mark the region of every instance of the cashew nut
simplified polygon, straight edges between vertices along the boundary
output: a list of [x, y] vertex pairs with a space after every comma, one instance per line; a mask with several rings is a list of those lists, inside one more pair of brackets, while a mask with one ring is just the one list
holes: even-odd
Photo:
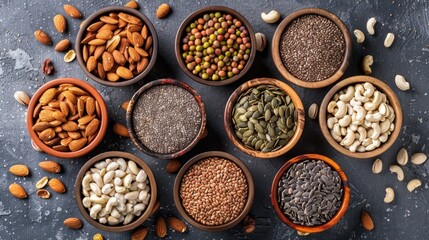
[[358, 83], [355, 87], [355, 91], [354, 96], [355, 100], [359, 101], [363, 103], [368, 102], [369, 100], [369, 98], [362, 95], [364, 92], [365, 91], [363, 85], [359, 84]]
[[265, 12], [261, 13], [261, 18], [262, 18], [264, 22], [269, 23], [273, 23], [277, 22], [280, 18], [281, 17], [280, 13], [275, 10], [270, 11], [267, 15]]
[[362, 102], [358, 101], [353, 97], [350, 101], [350, 105], [354, 106], [352, 107], [361, 106], [362, 104]]
[[410, 85], [405, 79], [402, 75], [396, 75], [395, 78], [395, 83], [398, 88], [403, 91], [406, 91], [410, 89]]
[[102, 210], [102, 205], [100, 204], [96, 204], [93, 206], [92, 207], [90, 211], [90, 217], [94, 219], [96, 219], [98, 212], [100, 212], [101, 208]]
[[367, 97], [371, 97], [373, 95], [375, 91], [375, 87], [370, 83], [369, 82], [365, 82], [363, 86], [364, 86], [365, 92], [364, 90], [363, 96]]
[[374, 93], [374, 97], [372, 101], [373, 102], [367, 102], [364, 104], [364, 108], [368, 111], [373, 111], [377, 109], [382, 101], [382, 97], [380, 92], [379, 91], [375, 91]]
[[377, 123], [372, 123], [371, 128], [372, 126], [373, 132], [371, 136], [372, 139], [374, 140], [378, 139], [381, 133], [380, 130], [380, 125]]
[[335, 123], [338, 123], [338, 119], [334, 117], [330, 117], [329, 119], [328, 117], [327, 124], [327, 125], [329, 129], [333, 129]]
[[357, 148], [361, 143], [359, 140], [355, 140], [351, 146], [350, 145], [349, 149], [351, 152], [356, 152]]
[[380, 142], [384, 143], [385, 142], [386, 142], [388, 138], [388, 134], [385, 132], [386, 133], [382, 133], [379, 138]]
[[427, 160], [427, 156], [423, 153], [414, 153], [411, 158], [411, 162], [414, 164], [418, 165], [422, 164]]
[[332, 137], [333, 137], [336, 142], [341, 142], [342, 139], [341, 136], [335, 133], [334, 130], [331, 130], [330, 133]]
[[378, 147], [373, 143], [371, 144], [370, 144], [366, 147], [365, 148], [366, 151], [371, 151], [375, 149], [376, 148]]
[[357, 29], [356, 28], [353, 32], [356, 38], [357, 43], [363, 43], [365, 39], [365, 35], [364, 34], [361, 30]]
[[127, 165], [126, 161], [122, 158], [118, 158], [117, 160], [116, 158], [116, 162], [117, 162], [119, 166], [119, 170], [124, 171], [126, 171]]
[[108, 224], [111, 225], [116, 225], [120, 223], [119, 219], [116, 218], [112, 216], [109, 216], [107, 219]]
[[126, 225], [132, 221], [134, 217], [134, 214], [127, 214], [125, 217], [124, 221], [123, 222], [124, 225]]
[[351, 101], [354, 95], [355, 90], [353, 86], [348, 86], [348, 89], [347, 87], [346, 93], [340, 95], [339, 98], [342, 101], [346, 102]]
[[404, 179], [404, 173], [402, 169], [402, 168], [397, 165], [391, 165], [389, 168], [389, 169], [391, 173], [395, 173], [397, 175], [397, 179], [400, 181], [403, 181]]
[[398, 164], [402, 165], [406, 165], [408, 161], [408, 159], [409, 159], [407, 150], [405, 148], [401, 148], [398, 152], [396, 158], [396, 162], [397, 160]]
[[384, 45], [387, 49], [388, 48], [393, 44], [395, 37], [396, 36], [392, 33], [388, 33], [386, 36], [384, 43]]
[[108, 184], [109, 183], [113, 180], [114, 176], [115, 175], [113, 171], [109, 172], [108, 172], [103, 176], [103, 180], [104, 184]]
[[362, 142], [362, 146], [365, 147], [366, 147], [373, 143], [373, 142], [372, 138], [367, 138], [363, 141]]
[[366, 139], [367, 135], [367, 132], [365, 128], [361, 126], [359, 126], [357, 130], [359, 134], [359, 141], [362, 142]]
[[375, 30], [374, 27], [377, 21], [376, 21], [375, 17], [371, 17], [373, 18], [370, 18], [367, 22], [366, 26], [367, 30], [370, 35], [374, 35], [375, 34]]
[[394, 199], [394, 190], [391, 188], [389, 187], [385, 189], [386, 194], [385, 195], [384, 202], [387, 203], [391, 203]]
[[342, 101], [338, 101], [336, 104], [337, 108], [338, 106], [338, 110], [334, 115], [335, 117], [339, 119], [345, 116], [347, 112], [347, 108], [346, 104]]
[[369, 114], [366, 114], [365, 119], [368, 121], [372, 123], [375, 122], [379, 122], [381, 120], [382, 116], [379, 112], [376, 112], [372, 114], [367, 113]]
[[422, 185], [421, 181], [418, 179], [414, 179], [408, 182], [410, 183], [407, 184], [407, 188], [409, 192], [415, 191], [414, 190]]
[[372, 73], [372, 71], [371, 67], [373, 63], [373, 56], [369, 55], [365, 55], [367, 56], [364, 56], [362, 63], [362, 69], [364, 73], [364, 74], [368, 75]]
[[329, 102], [329, 103], [327, 107], [327, 112], [330, 113], [334, 113], [334, 110], [337, 105], [337, 102], [336, 101], [333, 101]]
[[339, 125], [342, 127], [346, 127], [350, 125], [351, 120], [351, 116], [350, 115], [346, 115], [338, 121]]
[[364, 107], [360, 106], [355, 106], [354, 109], [355, 112], [356, 110], [356, 117], [355, 121], [360, 121], [364, 120], [367, 113]]
[[355, 138], [354, 132], [348, 129], [347, 128], [347, 133], [345, 137], [341, 142], [340, 144], [343, 146], [348, 147], [354, 142]]
[[92, 176], [90, 175], [88, 175], [84, 177], [82, 181], [82, 184], [83, 188], [87, 190], [90, 189], [90, 183], [92, 180]]
[[107, 163], [105, 161], [101, 161], [99, 162], [95, 164], [94, 163], [94, 167], [95, 167], [100, 170], [102, 170], [102, 169], [107, 167]]

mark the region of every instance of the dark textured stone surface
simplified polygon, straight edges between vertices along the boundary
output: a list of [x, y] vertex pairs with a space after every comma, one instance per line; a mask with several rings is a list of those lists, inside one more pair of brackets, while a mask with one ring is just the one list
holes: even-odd
[[[120, 88], [107, 87], [90, 80], [86, 80], [99, 90], [107, 103], [111, 121], [125, 124], [125, 112], [120, 108], [120, 104], [131, 97], [136, 90], [149, 81], [161, 78], [170, 77], [186, 82], [196, 89], [206, 103], [209, 135], [190, 152], [180, 159], [184, 162], [196, 154], [210, 150], [226, 151], [242, 159], [251, 171], [255, 180], [255, 199], [251, 213], [256, 219], [257, 228], [254, 233], [245, 235], [240, 226], [224, 232], [208, 233], [189, 226], [189, 232], [183, 235], [169, 231], [168, 238], [175, 239], [299, 239], [295, 231], [280, 222], [270, 204], [270, 192], [271, 182], [276, 172], [287, 159], [303, 153], [317, 153], [324, 154], [336, 160], [348, 175], [351, 184], [352, 196], [349, 209], [342, 220], [333, 228], [323, 233], [309, 235], [306, 239], [429, 239], [426, 227], [429, 223], [427, 206], [429, 197], [428, 186], [429, 163], [419, 166], [409, 164], [404, 167], [405, 181], [400, 183], [386, 168], [395, 161], [396, 152], [404, 145], [410, 152], [427, 152], [426, 145], [429, 137], [428, 120], [428, 91], [429, 17], [427, 1], [362, 1], [358, 0], [330, 1], [297, 0], [293, 1], [183, 1], [169, 1], [174, 11], [166, 18], [161, 20], [155, 19], [155, 10], [162, 1], [140, 1], [141, 11], [151, 19], [158, 32], [160, 47], [159, 56], [155, 67], [146, 79], [132, 86]], [[181, 21], [191, 12], [204, 6], [217, 4], [227, 5], [241, 12], [250, 22], [256, 32], [264, 32], [269, 44], [277, 24], [265, 24], [259, 14], [275, 9], [285, 16], [302, 7], [322, 7], [338, 15], [351, 30], [358, 28], [364, 31], [367, 19], [374, 16], [378, 19], [375, 36], [369, 36], [363, 45], [354, 44], [350, 65], [345, 76], [360, 74], [360, 61], [365, 54], [374, 55], [373, 75], [389, 84], [398, 95], [403, 107], [404, 124], [399, 138], [389, 151], [380, 156], [385, 166], [382, 173], [377, 175], [371, 173], [372, 160], [351, 159], [336, 152], [326, 142], [322, 136], [317, 121], [307, 119], [302, 139], [292, 151], [279, 158], [268, 160], [253, 158], [242, 153], [234, 147], [228, 139], [222, 124], [224, 107], [229, 96], [235, 88], [247, 80], [258, 77], [273, 77], [283, 80], [273, 65], [269, 47], [263, 52], [257, 54], [254, 66], [241, 80], [229, 86], [219, 87], [204, 86], [189, 79], [180, 69], [174, 57], [174, 37]], [[113, 134], [110, 128], [102, 144], [88, 156], [77, 159], [59, 159], [33, 151], [25, 125], [25, 108], [17, 103], [12, 96], [16, 90], [23, 90], [32, 95], [44, 82], [60, 77], [72, 77], [86, 79], [76, 60], [68, 65], [63, 60], [63, 54], [55, 52], [54, 48], [42, 45], [33, 38], [33, 31], [44, 28], [56, 44], [61, 38], [68, 38], [74, 43], [80, 21], [67, 16], [68, 32], [62, 35], [56, 32], [51, 19], [58, 13], [64, 14], [62, 4], [71, 3], [80, 9], [86, 17], [100, 8], [112, 5], [123, 5], [125, 1], [21, 1], [1, 0], [0, 5], [0, 119], [1, 126], [0, 135], [0, 239], [91, 239], [94, 234], [100, 232], [108, 239], [128, 239], [131, 233], [105, 233], [84, 222], [84, 227], [79, 231], [67, 229], [62, 223], [66, 217], [81, 217], [72, 194], [77, 172], [87, 159], [109, 150], [121, 150], [135, 153], [149, 163], [155, 174], [159, 188], [158, 192], [161, 203], [159, 214], [166, 216], [172, 214], [177, 215], [172, 196], [172, 188], [175, 176], [165, 172], [166, 161], [152, 158], [142, 153], [127, 139], [123, 139]], [[67, 185], [68, 193], [60, 195], [53, 192], [51, 200], [43, 200], [36, 197], [34, 184], [42, 177], [55, 175], [42, 172], [37, 166], [38, 162], [45, 159], [58, 160], [64, 167], [64, 172], [57, 176]], [[306, 108], [313, 102], [320, 103], [328, 88], [313, 90], [305, 89], [292, 85], [301, 97]], [[13, 182], [21, 183], [31, 196], [25, 200], [18, 200], [9, 195], [7, 188]], [[31, 177], [17, 178], [6, 171], [15, 163], [25, 163], [31, 168]], [[365, 208], [371, 213], [376, 227], [372, 232], [365, 232], [360, 224], [360, 212]], [[400, 92], [393, 83], [395, 74], [405, 75], [413, 88], [407, 92]], [[48, 77], [41, 73], [41, 64], [47, 58], [51, 58], [57, 72]], [[406, 189], [406, 183], [413, 178], [420, 178], [424, 186], [410, 194]], [[384, 204], [384, 189], [389, 186], [397, 192], [393, 204]], [[384, 36], [389, 32], [395, 33], [396, 39], [390, 50], [383, 47]], [[150, 228], [149, 239], [155, 239], [152, 217], [144, 225]]]

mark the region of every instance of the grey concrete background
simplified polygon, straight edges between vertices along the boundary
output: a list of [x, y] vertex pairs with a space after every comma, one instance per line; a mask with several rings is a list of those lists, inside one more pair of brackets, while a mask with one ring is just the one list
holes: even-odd
[[[429, 162], [420, 166], [408, 165], [404, 167], [406, 181], [400, 182], [385, 168], [395, 161], [396, 151], [405, 146], [410, 152], [427, 152], [426, 146], [429, 136], [428, 128], [429, 24], [428, 1], [375, 0], [313, 1], [308, 0], [282, 1], [168, 1], [174, 11], [166, 19], [158, 20], [155, 16], [156, 7], [164, 1], [139, 1], [141, 11], [150, 18], [158, 32], [160, 47], [158, 60], [151, 74], [142, 81], [132, 86], [121, 88], [106, 87], [86, 78], [76, 61], [68, 64], [63, 61], [63, 54], [55, 52], [53, 48], [39, 44], [33, 37], [35, 29], [45, 29], [55, 43], [64, 38], [68, 38], [74, 43], [80, 21], [67, 16], [68, 32], [62, 35], [57, 33], [51, 19], [58, 13], [65, 14], [61, 6], [65, 3], [72, 4], [81, 10], [86, 18], [100, 8], [112, 5], [124, 5], [126, 1], [91, 1], [76, 0], [46, 1], [0, 0], [0, 214], [0, 239], [91, 239], [94, 234], [100, 232], [108, 239], [128, 239], [131, 233], [110, 233], [101, 231], [84, 222], [82, 230], [68, 230], [62, 223], [66, 217], [80, 217], [73, 195], [76, 174], [85, 161], [98, 154], [110, 150], [128, 151], [141, 157], [150, 165], [156, 176], [161, 204], [160, 215], [177, 214], [172, 197], [172, 186], [175, 176], [165, 173], [166, 161], [152, 158], [142, 153], [127, 139], [123, 139], [112, 134], [111, 127], [102, 144], [89, 155], [78, 159], [58, 159], [32, 149], [25, 125], [26, 108], [18, 104], [13, 97], [14, 91], [23, 90], [32, 95], [43, 83], [59, 77], [72, 77], [84, 79], [97, 88], [107, 103], [111, 121], [125, 123], [125, 115], [119, 104], [131, 97], [136, 90], [149, 81], [166, 77], [171, 77], [188, 83], [199, 92], [206, 104], [209, 136], [198, 144], [192, 151], [179, 159], [184, 162], [196, 154], [210, 150], [226, 151], [242, 159], [250, 169], [255, 180], [256, 196], [251, 212], [256, 219], [257, 228], [254, 233], [245, 235], [239, 226], [227, 231], [216, 233], [203, 232], [189, 225], [189, 233], [179, 234], [169, 230], [167, 239], [411, 239], [429, 239], [427, 228], [429, 221], [428, 201], [429, 197], [428, 184]], [[298, 145], [290, 152], [279, 158], [267, 160], [253, 158], [242, 153], [231, 144], [226, 135], [222, 122], [225, 103], [233, 90], [245, 81], [258, 77], [273, 77], [285, 81], [274, 67], [270, 52], [270, 46], [262, 53], [258, 53], [252, 69], [237, 83], [222, 87], [208, 87], [192, 81], [180, 70], [173, 54], [174, 38], [179, 24], [191, 12], [204, 6], [216, 4], [226, 5], [240, 11], [252, 24], [255, 32], [263, 32], [270, 43], [277, 24], [270, 25], [263, 22], [260, 17], [261, 12], [276, 9], [281, 13], [283, 18], [297, 9], [308, 7], [319, 7], [332, 11], [344, 21], [351, 31], [356, 28], [364, 30], [367, 19], [373, 16], [377, 17], [376, 35], [368, 38], [362, 46], [354, 42], [351, 63], [344, 77], [360, 74], [360, 59], [368, 53], [374, 56], [374, 76], [386, 82], [397, 94], [403, 107], [404, 123], [400, 136], [390, 150], [380, 156], [385, 167], [381, 175], [371, 174], [372, 159], [366, 160], [351, 159], [338, 153], [326, 143], [320, 132], [317, 121], [306, 120], [304, 133]], [[279, 221], [270, 204], [270, 186], [275, 173], [288, 159], [302, 153], [317, 153], [324, 154], [336, 160], [348, 175], [352, 189], [352, 197], [348, 211], [338, 224], [325, 232], [304, 237], [297, 236], [295, 231]], [[56, 176], [64, 181], [68, 189], [66, 194], [54, 194], [50, 200], [42, 200], [35, 195], [35, 183], [43, 176], [55, 176], [41, 171], [37, 166], [38, 162], [46, 159], [58, 160], [63, 166], [64, 172]], [[310, 90], [291, 85], [301, 97], [306, 108], [313, 102], [319, 103], [329, 88]], [[20, 200], [11, 197], [7, 189], [13, 181], [22, 184], [30, 195], [28, 199]], [[31, 170], [31, 177], [18, 178], [8, 173], [8, 167], [18, 163], [27, 164]], [[375, 231], [365, 232], [360, 224], [360, 212], [366, 208], [371, 214], [375, 223]], [[393, 83], [395, 74], [403, 74], [412, 86], [410, 91], [400, 92]], [[41, 62], [47, 58], [51, 58], [57, 71], [53, 76], [46, 77], [40, 70]], [[383, 203], [384, 189], [388, 186], [394, 188], [397, 196], [392, 204]], [[422, 179], [423, 186], [411, 194], [406, 189], [406, 182], [414, 178]], [[389, 32], [395, 33], [396, 39], [390, 50], [383, 47], [384, 36]], [[151, 230], [148, 239], [156, 239], [153, 228], [154, 218], [143, 223]]]

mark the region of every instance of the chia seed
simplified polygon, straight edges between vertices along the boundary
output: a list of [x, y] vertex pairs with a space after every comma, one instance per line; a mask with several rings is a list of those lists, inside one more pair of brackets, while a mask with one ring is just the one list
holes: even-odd
[[346, 49], [344, 36], [338, 26], [330, 20], [322, 16], [312, 14], [310, 15], [305, 15], [296, 19], [290, 23], [283, 33], [280, 42], [280, 53], [282, 61], [285, 67], [292, 75], [301, 80], [310, 82], [321, 81], [331, 77], [340, 67], [343, 61]]
[[193, 95], [186, 90], [180, 87], [172, 85], [159, 85], [151, 88], [143, 93], [137, 100], [133, 115], [133, 124], [136, 134], [141, 142], [150, 150], [157, 153], [166, 154], [178, 152], [190, 144], [197, 136], [200, 129], [202, 116], [199, 106]]

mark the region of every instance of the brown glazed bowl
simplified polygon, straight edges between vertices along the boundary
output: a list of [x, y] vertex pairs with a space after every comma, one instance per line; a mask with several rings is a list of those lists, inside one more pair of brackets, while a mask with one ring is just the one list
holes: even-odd
[[[272, 54], [274, 63], [277, 68], [283, 77], [287, 80], [299, 86], [306, 88], [321, 88], [329, 85], [335, 82], [342, 77], [348, 66], [352, 50], [352, 43], [349, 31], [347, 27], [340, 18], [339, 18], [334, 14], [323, 9], [317, 8], [305, 8], [295, 12], [288, 16], [280, 23], [275, 32], [273, 37], [272, 44]], [[345, 42], [346, 48], [342, 64], [335, 74], [328, 78], [327, 79], [315, 82], [310, 82], [299, 79], [291, 74], [286, 68], [283, 63], [280, 54], [280, 41], [283, 33], [290, 23], [296, 19], [305, 15], [319, 15], [326, 18], [330, 20], [337, 25], [343, 34]]]
[[[228, 153], [219, 151], [209, 151], [197, 155], [192, 158], [184, 164], [178, 173], [175, 180], [173, 188], [173, 196], [175, 205], [178, 211], [183, 218], [189, 223], [195, 227], [201, 230], [208, 231], [223, 231], [231, 228], [235, 226], [241, 222], [249, 212], [252, 206], [255, 191], [254, 186], [253, 178], [250, 171], [243, 162], [234, 156]], [[182, 179], [184, 175], [192, 165], [196, 163], [209, 157], [220, 157], [229, 160], [237, 165], [243, 172], [247, 180], [248, 186], [248, 198], [243, 210], [239, 216], [233, 220], [227, 223], [221, 225], [211, 226], [205, 225], [200, 223], [195, 220], [187, 213], [182, 204], [180, 193], [180, 188]]]
[[[271, 202], [276, 213], [282, 222], [286, 224], [292, 228], [298, 231], [305, 233], [315, 233], [324, 231], [334, 226], [343, 216], [346, 212], [350, 201], [350, 189], [347, 177], [345, 173], [335, 161], [325, 156], [317, 154], [304, 154], [295, 157], [287, 161], [280, 169], [275, 176], [272, 183], [271, 192]], [[285, 172], [294, 164], [308, 159], [321, 160], [330, 166], [334, 170], [338, 173], [342, 181], [343, 187], [343, 193], [342, 202], [339, 209], [335, 215], [329, 221], [324, 224], [316, 226], [310, 226], [298, 225], [296, 224], [286, 216], [280, 208], [278, 201], [278, 184], [282, 177]]]
[[[173, 79], [167, 78], [169, 79], [161, 79], [149, 82], [138, 90], [133, 96], [129, 103], [126, 115], [127, 126], [130, 137], [132, 141], [140, 150], [149, 155], [162, 159], [171, 159], [176, 158], [181, 156], [187, 152], [191, 149], [202, 139], [207, 135], [206, 122], [206, 113], [205, 106], [200, 95], [191, 87], [185, 83]], [[154, 152], [147, 148], [139, 139], [134, 129], [133, 120], [133, 113], [135, 105], [142, 94], [146, 91], [151, 88], [160, 85], [174, 85], [182, 88], [186, 90], [193, 95], [199, 106], [201, 113], [201, 124], [199, 132], [196, 137], [192, 140], [190, 144], [183, 149], [175, 153], [165, 154]]]
[[[61, 158], [75, 158], [83, 156], [89, 153], [97, 147], [102, 141], [105, 135], [107, 128], [109, 119], [106, 105], [102, 97], [98, 91], [93, 87], [85, 81], [73, 78], [59, 78], [48, 82], [39, 88], [36, 92], [31, 99], [27, 112], [26, 121], [27, 129], [33, 142], [40, 148], [45, 152], [53, 156]], [[94, 140], [80, 150], [73, 152], [63, 152], [55, 150], [47, 145], [39, 139], [37, 134], [32, 128], [35, 123], [33, 116], [35, 109], [39, 102], [39, 99], [44, 92], [49, 88], [56, 87], [62, 84], [68, 84], [66, 83], [72, 84], [86, 91], [99, 103], [101, 112], [101, 122], [99, 130]]]
[[[323, 135], [330, 145], [339, 152], [347, 156], [354, 158], [373, 158], [385, 152], [391, 147], [398, 137], [400, 133], [402, 124], [402, 109], [399, 101], [393, 90], [385, 83], [375, 78], [368, 76], [354, 76], [339, 82], [331, 88], [331, 89], [325, 96], [320, 106], [319, 113], [319, 124]], [[386, 95], [389, 102], [395, 113], [395, 118], [394, 122], [395, 128], [388, 138], [388, 140], [377, 148], [371, 151], [365, 152], [352, 152], [337, 143], [331, 135], [327, 125], [327, 106], [335, 94], [341, 90], [353, 84], [368, 82], [374, 85], [378, 90]]]
[[[233, 92], [228, 100], [225, 108], [224, 117], [224, 124], [226, 132], [229, 138], [234, 145], [239, 149], [245, 153], [254, 157], [261, 158], [273, 158], [284, 154], [290, 150], [296, 145], [300, 138], [302, 134], [304, 128], [305, 122], [305, 114], [304, 107], [298, 94], [288, 85], [282, 81], [271, 78], [257, 78], [252, 80], [248, 81], [240, 86]], [[290, 97], [295, 106], [298, 115], [298, 119], [295, 134], [289, 141], [286, 145], [276, 151], [272, 152], [263, 152], [254, 150], [247, 147], [237, 138], [232, 121], [232, 112], [235, 104], [240, 95], [246, 91], [250, 88], [256, 87], [259, 85], [273, 85], [281, 89], [287, 93]]]
[[[149, 19], [143, 14], [139, 11], [128, 7], [116, 6], [112, 6], [104, 8], [97, 11], [88, 17], [80, 28], [76, 38], [75, 47], [76, 54], [79, 65], [84, 72], [88, 77], [101, 84], [114, 87], [118, 87], [127, 86], [135, 83], [147, 76], [155, 64], [157, 58], [158, 50], [158, 40], [156, 31], [153, 25]], [[81, 42], [85, 35], [87, 27], [91, 24], [97, 21], [102, 16], [113, 12], [116, 13], [123, 12], [137, 17], [147, 26], [150, 33], [153, 39], [152, 47], [153, 45], [152, 54], [149, 63], [145, 70], [131, 79], [127, 80], [123, 80], [121, 79], [115, 82], [104, 80], [95, 75], [87, 70], [86, 65], [83, 59], [82, 52], [82, 46]]]
[[[200, 83], [212, 86], [220, 86], [229, 84], [234, 82], [243, 77], [246, 73], [251, 67], [256, 55], [256, 40], [254, 31], [251, 25], [244, 16], [235, 10], [224, 6], [207, 6], [196, 11], [187, 16], [181, 24], [177, 32], [175, 40], [175, 49], [176, 59], [180, 67], [186, 75], [195, 81]], [[186, 28], [196, 19], [200, 17], [206, 13], [210, 13], [215, 12], [227, 13], [240, 20], [248, 31], [249, 32], [250, 42], [252, 46], [249, 59], [247, 60], [246, 64], [239, 74], [227, 79], [218, 81], [208, 80], [203, 79], [195, 75], [187, 69], [185, 62], [182, 58], [182, 40], [186, 34]]]
[[[113, 232], [121, 232], [128, 231], [134, 229], [142, 224], [146, 220], [149, 218], [155, 205], [157, 197], [157, 187], [155, 178], [153, 173], [148, 165], [145, 161], [134, 155], [130, 153], [119, 151], [110, 151], [98, 155], [92, 158], [83, 165], [80, 170], [76, 178], [74, 193], [75, 199], [79, 210], [85, 220], [95, 227], [104, 231]], [[135, 162], [138, 166], [146, 172], [149, 181], [150, 187], [150, 200], [148, 205], [146, 209], [141, 216], [134, 220], [130, 223], [126, 225], [122, 225], [112, 226], [106, 224], [102, 224], [90, 217], [88, 209], [83, 206], [82, 200], [84, 197], [82, 191], [82, 181], [84, 177], [86, 172], [92, 168], [94, 164], [108, 158], [123, 158], [127, 160], [131, 160]]]

